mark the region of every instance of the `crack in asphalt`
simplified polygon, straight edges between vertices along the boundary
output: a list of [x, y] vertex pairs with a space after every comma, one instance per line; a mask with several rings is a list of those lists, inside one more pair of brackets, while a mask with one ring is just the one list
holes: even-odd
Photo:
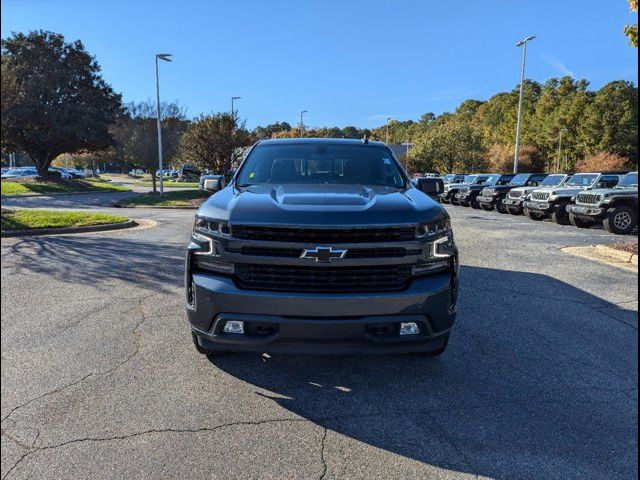
[[275, 423], [298, 422], [309, 422], [309, 420], [302, 418], [284, 418], [282, 419], [268, 419], [256, 421], [240, 421], [221, 424], [211, 427], [206, 427], [187, 429], [172, 428], [154, 429], [123, 435], [107, 437], [85, 437], [66, 441], [58, 444], [48, 445], [40, 447], [25, 447], [29, 450], [20, 457], [1, 479], [6, 480], [26, 458], [38, 452], [53, 450], [73, 444], [88, 442], [104, 442], [125, 440], [151, 434], [179, 433], [192, 433], [213, 432], [225, 428], [240, 426], [258, 426]]
[[326, 441], [328, 430], [326, 427], [324, 427], [320, 445], [320, 457], [322, 468], [322, 472], [320, 476], [320, 480], [325, 479], [327, 473], [328, 467], [326, 462], [325, 453]]

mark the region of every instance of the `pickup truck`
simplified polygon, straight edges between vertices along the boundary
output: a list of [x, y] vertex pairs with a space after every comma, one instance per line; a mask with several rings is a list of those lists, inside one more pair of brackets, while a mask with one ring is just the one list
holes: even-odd
[[442, 202], [442, 197], [446, 197], [451, 205], [459, 205], [456, 195], [464, 188], [471, 185], [483, 185], [487, 181], [490, 176], [489, 174], [473, 174], [465, 176], [465, 177], [463, 182], [454, 184], [444, 185], [444, 192], [441, 197]]
[[623, 175], [621, 172], [613, 173], [601, 173], [580, 173], [576, 174], [563, 185], [558, 187], [547, 187], [534, 190], [531, 194], [528, 200], [524, 202], [524, 209], [525, 215], [534, 220], [541, 220], [549, 217], [558, 224], [563, 225], [570, 225], [569, 213], [567, 207], [572, 203], [574, 198], [582, 191], [604, 188], [614, 188], [620, 181]]
[[449, 191], [450, 190], [450, 186], [458, 184], [464, 183], [465, 179], [468, 175], [459, 173], [457, 174], [448, 174], [441, 178], [443, 179], [445, 190], [440, 196], [440, 201], [443, 203], [450, 203], [451, 195]]
[[461, 187], [455, 197], [460, 206], [471, 207], [477, 210], [481, 208], [477, 198], [481, 191], [485, 188], [492, 186], [500, 186], [509, 184], [515, 175], [513, 174], [502, 175], [498, 174], [494, 174], [489, 176], [483, 184], [472, 184]]
[[458, 253], [448, 213], [442, 206], [412, 184], [388, 145], [363, 139], [265, 139], [252, 146], [227, 186], [222, 176], [202, 176], [201, 187], [214, 194], [198, 209], [187, 250], [185, 278], [186, 310], [196, 351], [209, 356], [226, 351], [332, 354], [413, 352], [436, 356], [445, 351], [456, 315], [458, 292]]
[[532, 192], [539, 188], [554, 187], [558, 187], [562, 185], [571, 178], [571, 175], [563, 174], [549, 174], [542, 182], [539, 186], [530, 185], [530, 186], [521, 187], [510, 190], [503, 203], [509, 213], [513, 215], [520, 215], [524, 213], [524, 203], [529, 197]]
[[632, 172], [624, 176], [615, 187], [607, 189], [597, 189], [581, 192], [575, 197], [575, 204], [568, 205], [567, 209], [571, 224], [579, 228], [586, 228], [601, 221], [606, 230], [615, 234], [631, 234], [637, 225], [638, 217], [638, 172]]
[[507, 185], [497, 186], [492, 186], [484, 188], [478, 196], [477, 200], [483, 210], [490, 211], [494, 209], [500, 213], [509, 213], [504, 202], [507, 195], [512, 189], [520, 187], [539, 186], [548, 174], [542, 173], [525, 173], [515, 175], [511, 181]]

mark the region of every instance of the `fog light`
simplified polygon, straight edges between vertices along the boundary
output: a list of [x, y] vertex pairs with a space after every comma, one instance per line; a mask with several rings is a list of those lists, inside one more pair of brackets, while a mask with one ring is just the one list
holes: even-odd
[[412, 322], [401, 322], [400, 325], [399, 335], [410, 335], [419, 334], [420, 330], [417, 324], [418, 323]]
[[240, 334], [244, 334], [244, 322], [242, 321], [227, 321], [224, 326], [223, 330], [225, 333]]

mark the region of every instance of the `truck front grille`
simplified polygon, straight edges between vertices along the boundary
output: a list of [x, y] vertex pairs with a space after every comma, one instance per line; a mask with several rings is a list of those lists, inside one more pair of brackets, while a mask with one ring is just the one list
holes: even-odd
[[586, 204], [592, 204], [594, 205], [599, 203], [602, 197], [598, 194], [588, 193], [580, 193], [577, 197], [577, 203]]
[[[403, 257], [409, 255], [420, 255], [422, 249], [412, 249], [408, 250], [401, 247], [378, 247], [374, 248], [354, 248], [348, 249], [345, 258], [386, 258]], [[239, 251], [242, 255], [272, 257], [299, 258], [302, 254], [304, 250], [300, 248], [285, 248], [263, 247], [242, 247]], [[236, 253], [233, 249], [228, 249], [229, 252]]]
[[542, 201], [546, 201], [548, 200], [550, 196], [550, 192], [538, 192], [534, 191], [531, 196], [532, 200]]
[[522, 191], [517, 191], [511, 190], [509, 193], [509, 198], [516, 199], [517, 199], [521, 198], [524, 192]]
[[364, 266], [352, 267], [327, 267], [245, 264], [236, 264], [236, 282], [240, 288], [257, 290], [313, 292], [332, 292], [337, 293], [395, 291], [404, 289], [409, 285], [411, 278], [411, 265]]
[[309, 244], [327, 244], [380, 242], [409, 241], [414, 240], [414, 227], [351, 228], [335, 228], [331, 229], [299, 228], [256, 226], [233, 225], [232, 230], [232, 236], [239, 239], [304, 243]]

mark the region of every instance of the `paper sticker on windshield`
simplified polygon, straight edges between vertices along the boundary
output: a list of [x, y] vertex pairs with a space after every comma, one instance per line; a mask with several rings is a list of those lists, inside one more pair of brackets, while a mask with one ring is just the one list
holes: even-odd
[[249, 174], [249, 178], [252, 179], [255, 177], [255, 172], [252, 172]]

